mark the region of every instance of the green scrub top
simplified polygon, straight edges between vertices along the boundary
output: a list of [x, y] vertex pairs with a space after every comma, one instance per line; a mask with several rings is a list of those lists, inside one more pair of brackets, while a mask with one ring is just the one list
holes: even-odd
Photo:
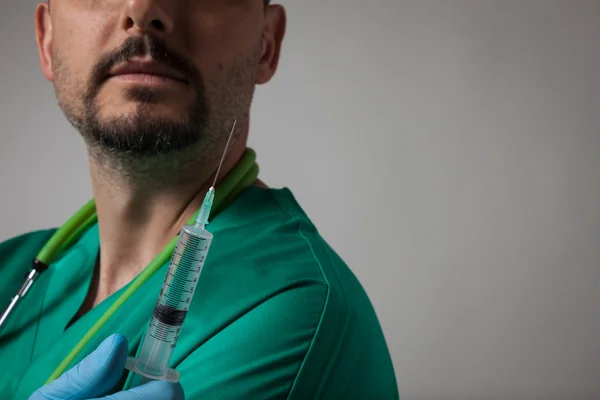
[[[353, 273], [323, 239], [288, 189], [267, 189], [251, 187], [243, 191], [230, 206], [215, 217], [208, 228], [215, 236], [171, 361], [171, 366], [181, 373], [180, 381], [188, 399], [399, 399], [398, 390], [389, 350], [376, 314], [367, 295]], [[3, 364], [0, 376], [0, 399], [26, 399], [45, 382], [59, 364], [94, 323], [125, 289], [120, 290], [68, 326], [87, 295], [99, 251], [99, 226], [94, 225], [39, 278], [11, 316], [0, 335], [0, 358]], [[148, 325], [168, 267], [166, 263], [114, 315], [76, 358], [70, 368], [91, 352], [112, 333], [121, 333], [128, 339], [130, 355], [135, 355]], [[48, 230], [22, 235], [0, 244], [0, 307], [4, 307], [22, 282], [32, 260], [54, 231]]]

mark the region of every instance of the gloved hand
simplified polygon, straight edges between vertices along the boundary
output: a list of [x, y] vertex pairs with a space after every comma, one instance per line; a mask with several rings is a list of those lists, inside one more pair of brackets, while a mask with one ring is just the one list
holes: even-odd
[[127, 340], [123, 335], [115, 334], [103, 341], [97, 349], [71, 369], [67, 371], [57, 379], [39, 389], [31, 396], [29, 400], [122, 400], [140, 400], [145, 399], [168, 400], [184, 400], [184, 394], [181, 385], [163, 381], [152, 381], [137, 387], [106, 396], [109, 392], [118, 382], [122, 375], [128, 354]]

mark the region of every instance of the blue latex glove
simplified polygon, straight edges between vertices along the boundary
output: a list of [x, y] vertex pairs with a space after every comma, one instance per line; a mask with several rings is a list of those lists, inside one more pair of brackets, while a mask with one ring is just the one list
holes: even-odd
[[127, 339], [122, 335], [114, 334], [102, 342], [98, 348], [79, 363], [52, 382], [37, 390], [28, 400], [36, 400], [133, 400], [151, 399], [162, 400], [184, 400], [184, 394], [181, 385], [162, 381], [153, 381], [129, 390], [107, 395], [116, 385], [122, 376], [128, 353]]

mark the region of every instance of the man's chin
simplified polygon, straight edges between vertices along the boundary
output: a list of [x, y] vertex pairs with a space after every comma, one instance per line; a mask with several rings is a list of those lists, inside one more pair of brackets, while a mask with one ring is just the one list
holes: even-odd
[[82, 133], [90, 145], [98, 149], [107, 151], [113, 154], [118, 153], [145, 155], [163, 155], [189, 148], [199, 140], [201, 134], [197, 126], [186, 123], [177, 122], [171, 118], [166, 118], [150, 114], [142, 115], [138, 113], [134, 115], [122, 115], [112, 118], [93, 121], [89, 121]]
[[143, 91], [121, 96], [114, 96], [110, 102], [103, 92], [94, 99], [91, 97], [84, 104], [84, 116], [81, 127], [82, 134], [87, 138], [89, 143], [98, 148], [108, 150], [112, 153], [119, 153], [157, 155], [166, 154], [189, 148], [197, 142], [206, 130], [206, 120], [207, 114], [203, 103], [189, 103], [189, 99], [155, 96], [144, 97], [145, 94], [157, 93], [150, 91]]

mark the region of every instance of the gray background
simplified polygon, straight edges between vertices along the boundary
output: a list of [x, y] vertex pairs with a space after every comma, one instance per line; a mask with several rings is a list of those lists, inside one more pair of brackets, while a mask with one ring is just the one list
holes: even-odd
[[[554, 398], [600, 398], [600, 1], [554, 0], [372, 0], [286, 1], [290, 21], [280, 69], [274, 81], [258, 90], [252, 121], [251, 144], [257, 151], [263, 178], [270, 186], [289, 186], [325, 236], [361, 279], [378, 310], [394, 360], [403, 398]], [[4, 1], [0, 18], [0, 240], [30, 230], [59, 225], [91, 196], [86, 158], [82, 143], [56, 106], [52, 86], [41, 77], [34, 40], [33, 1]]]

